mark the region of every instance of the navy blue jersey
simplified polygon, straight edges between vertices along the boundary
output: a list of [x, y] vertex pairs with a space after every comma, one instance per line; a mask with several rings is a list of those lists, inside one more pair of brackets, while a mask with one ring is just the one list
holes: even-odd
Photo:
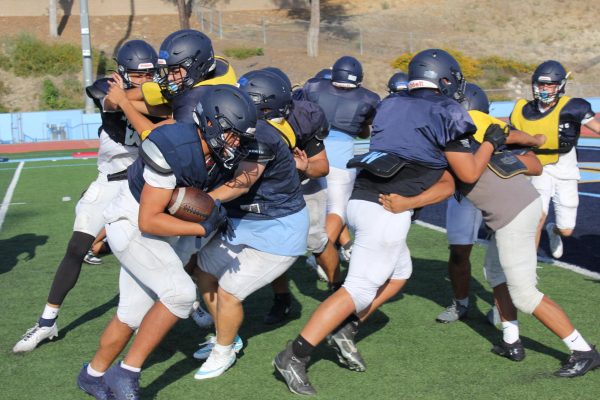
[[327, 119], [322, 109], [316, 104], [308, 101], [298, 100], [294, 100], [291, 112], [287, 119], [288, 122], [292, 127], [296, 136], [296, 147], [306, 152], [309, 158], [323, 151], [324, 150], [323, 139], [328, 135], [329, 125]]
[[140, 156], [128, 169], [128, 179], [129, 187], [135, 199], [139, 202], [142, 190], [145, 183], [143, 176], [144, 167], [148, 166], [158, 172], [165, 174], [174, 173], [176, 180], [176, 187], [195, 187], [207, 191], [215, 187], [216, 183], [211, 181], [207, 169], [201, 141], [194, 124], [180, 123], [159, 126], [153, 130], [141, 146]]
[[394, 154], [408, 163], [390, 178], [379, 177], [363, 169], [357, 176], [351, 198], [376, 202], [380, 193], [394, 193], [406, 196], [415, 196], [426, 190], [439, 180], [448, 165], [444, 152], [449, 151], [470, 151], [467, 138], [475, 132], [476, 128], [467, 112], [455, 101], [431, 90], [417, 90], [405, 96], [390, 96], [383, 100], [378, 107], [376, 116], [373, 122], [373, 127], [370, 151], [380, 151]]
[[[580, 134], [581, 125], [581, 121], [594, 117], [595, 114], [591, 107], [591, 104], [585, 100], [580, 98], [571, 98], [565, 105], [560, 112], [559, 117], [559, 148], [570, 148], [576, 145]], [[544, 113], [540, 112], [537, 102], [534, 100], [527, 103], [523, 108], [522, 112], [524, 117], [529, 120], [536, 120], [541, 118], [551, 112], [552, 108], [545, 111]]]
[[322, 79], [318, 80], [309, 80], [302, 89], [302, 99], [316, 103], [323, 109], [331, 128], [348, 134], [352, 136], [358, 135], [363, 129], [366, 124], [370, 124], [375, 114], [375, 109], [381, 98], [375, 93], [362, 87], [347, 89], [335, 87], [330, 80]]
[[260, 177], [250, 189], [249, 192], [234, 200], [225, 204], [229, 215], [236, 218], [259, 219], [275, 219], [296, 213], [306, 206], [300, 188], [300, 182], [292, 153], [275, 128], [263, 120], [259, 120], [256, 126], [254, 149], [251, 149], [247, 161], [257, 161], [265, 164], [265, 169]]
[[410, 162], [434, 169], [445, 169], [448, 165], [444, 152], [448, 144], [463, 136], [472, 134], [477, 130], [471, 118], [461, 105], [449, 98], [431, 90], [416, 90], [405, 96], [394, 96], [384, 99], [377, 108], [377, 114], [373, 122], [370, 149], [392, 153]]
[[[103, 78], [94, 82], [94, 84], [85, 89], [89, 96], [93, 99], [96, 106], [100, 109], [100, 113], [102, 124], [98, 131], [98, 136], [104, 130], [112, 140], [123, 145], [130, 146], [137, 146], [139, 142], [139, 136], [135, 131], [126, 118], [124, 113], [120, 111], [107, 111], [103, 109], [103, 104], [102, 100], [106, 95], [108, 91], [110, 78]], [[164, 118], [147, 116], [153, 123], [161, 122]]]

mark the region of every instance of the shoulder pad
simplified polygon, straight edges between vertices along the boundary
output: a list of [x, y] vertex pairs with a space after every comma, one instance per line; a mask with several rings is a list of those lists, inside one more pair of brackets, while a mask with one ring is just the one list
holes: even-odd
[[271, 149], [264, 143], [260, 142], [256, 140], [252, 140], [247, 144], [248, 156], [244, 159], [247, 161], [252, 161], [256, 162], [265, 163], [274, 159], [275, 155]]
[[167, 162], [162, 153], [156, 144], [149, 139], [145, 139], [142, 143], [139, 150], [140, 156], [143, 159], [144, 163], [148, 165], [153, 169], [160, 173], [167, 174], [173, 172], [170, 166]]
[[106, 96], [109, 88], [109, 83], [108, 85], [109, 78], [103, 78], [96, 81], [91, 85], [86, 88], [86, 93], [88, 97], [93, 99], [98, 100]]

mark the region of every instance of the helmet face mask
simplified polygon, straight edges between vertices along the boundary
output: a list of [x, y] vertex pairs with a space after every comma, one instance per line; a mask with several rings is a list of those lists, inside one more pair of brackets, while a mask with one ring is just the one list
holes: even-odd
[[207, 36], [200, 32], [195, 30], [188, 29], [174, 32], [165, 39], [161, 45], [158, 62], [160, 68], [158, 82], [164, 97], [169, 100], [189, 89], [201, 81], [206, 79], [207, 75], [215, 69], [216, 63], [211, 41]]
[[235, 169], [241, 160], [247, 156], [247, 142], [253, 139], [257, 119], [255, 110], [250, 99], [241, 91], [233, 86], [225, 85], [216, 85], [204, 88], [204, 92], [196, 106], [193, 113], [193, 119], [209, 149], [214, 160], [227, 169]]
[[443, 50], [439, 49], [429, 49], [421, 52], [414, 56], [409, 65], [409, 91], [415, 89], [424, 88], [437, 89], [444, 95], [460, 102], [464, 96], [466, 81], [458, 63], [450, 54]]
[[559, 62], [552, 60], [548, 60], [539, 65], [534, 72], [532, 76], [532, 90], [534, 99], [546, 106], [550, 106], [560, 97], [564, 94], [567, 79], [569, 74]]
[[132, 40], [125, 43], [119, 50], [115, 59], [117, 66], [117, 72], [123, 80], [126, 89], [139, 86], [144, 82], [152, 80], [156, 78], [158, 58], [155, 50], [147, 42], [140, 40]]

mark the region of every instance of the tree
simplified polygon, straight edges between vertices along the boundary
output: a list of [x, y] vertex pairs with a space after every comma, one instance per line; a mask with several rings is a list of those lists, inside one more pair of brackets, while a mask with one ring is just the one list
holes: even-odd
[[49, 0], [49, 9], [48, 7], [49, 15], [49, 31], [50, 37], [54, 38], [58, 37], [57, 11], [57, 1], [55, 0]]
[[177, 4], [179, 17], [180, 29], [188, 29], [190, 28], [188, 15], [188, 7], [186, 3], [186, 0], [177, 0]]
[[310, 0], [311, 7], [310, 14], [310, 22], [307, 39], [307, 52], [308, 56], [313, 57], [318, 57], [318, 46], [320, 23], [320, 0]]

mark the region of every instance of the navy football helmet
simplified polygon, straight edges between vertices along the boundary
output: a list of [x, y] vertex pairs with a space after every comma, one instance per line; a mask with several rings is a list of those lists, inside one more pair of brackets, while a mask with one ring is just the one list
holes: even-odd
[[262, 70], [267, 71], [273, 73], [278, 76], [284, 81], [291, 91], [293, 86], [291, 82], [291, 81], [286, 73], [280, 69], [276, 67], [267, 67]]
[[290, 112], [292, 104], [292, 96], [290, 88], [287, 84], [280, 76], [265, 70], [256, 70], [247, 73], [240, 77], [238, 84], [240, 89], [249, 95], [257, 109], [258, 117], [266, 120], [287, 118]]
[[334, 85], [335, 86], [351, 88], [357, 87], [362, 83], [363, 77], [363, 71], [361, 63], [356, 58], [349, 56], [343, 56], [335, 62], [331, 70], [331, 80]]
[[454, 57], [445, 51], [440, 49], [429, 49], [420, 52], [413, 57], [408, 66], [409, 84], [409, 90], [424, 88], [430, 88], [437, 89], [446, 96], [454, 99], [460, 101], [464, 95], [465, 81], [460, 66]]
[[331, 80], [332, 76], [332, 72], [331, 68], [321, 69], [316, 75], [315, 73], [314, 79], [322, 79]]
[[193, 112], [193, 118], [210, 150], [213, 158], [227, 169], [235, 169], [241, 160], [247, 156], [247, 143], [254, 138], [255, 127], [257, 122], [257, 113], [252, 101], [245, 92], [231, 85], [204, 86], [199, 96], [199, 100]]
[[[552, 104], [556, 99], [564, 94], [565, 88], [567, 82], [568, 74], [563, 66], [559, 62], [552, 60], [548, 60], [539, 65], [534, 72], [532, 76], [532, 88], [534, 100], [535, 99], [546, 105]], [[546, 86], [542, 89], [540, 89], [540, 85], [552, 85], [554, 88]]]
[[130, 79], [129, 73], [145, 73], [155, 75], [157, 70], [158, 55], [152, 46], [143, 40], [133, 40], [125, 42], [117, 53], [115, 60], [117, 64], [117, 72], [123, 79], [126, 89], [139, 85], [133, 83]]
[[[215, 69], [216, 65], [212, 43], [209, 37], [201, 32], [190, 29], [183, 29], [175, 32], [169, 35], [163, 42], [160, 47], [158, 60], [160, 76], [159, 83], [163, 96], [168, 99], [172, 99], [175, 96], [187, 90], [206, 78], [209, 73]], [[183, 74], [180, 69], [186, 70]]]
[[476, 85], [471, 83], [467, 83], [465, 89], [464, 93], [464, 97], [461, 103], [467, 111], [472, 110], [477, 110], [487, 114], [489, 114], [489, 107], [490, 105], [489, 100], [486, 94], [480, 87]]
[[388, 82], [388, 93], [397, 93], [403, 91], [408, 91], [408, 75], [403, 72], [397, 72], [391, 76]]

